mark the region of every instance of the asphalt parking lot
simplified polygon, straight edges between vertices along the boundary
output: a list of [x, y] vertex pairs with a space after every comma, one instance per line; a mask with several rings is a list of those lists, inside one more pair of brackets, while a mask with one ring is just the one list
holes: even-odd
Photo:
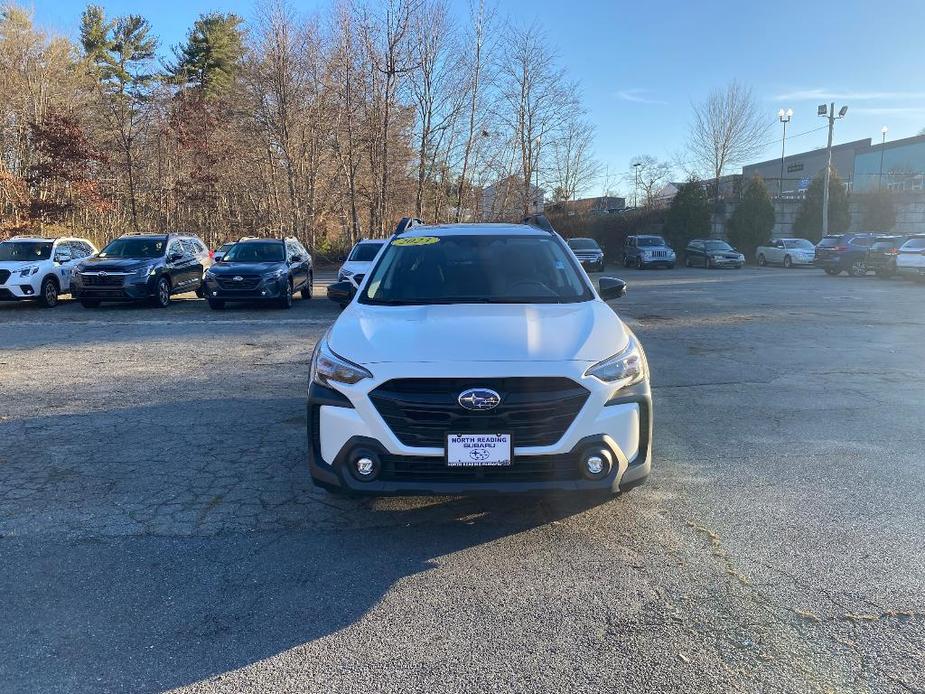
[[652, 365], [656, 421], [653, 475], [648, 484], [613, 500], [560, 497], [345, 499], [314, 489], [306, 472], [305, 395], [310, 351], [337, 313], [316, 282], [316, 297], [286, 311], [242, 306], [215, 313], [190, 294], [165, 310], [118, 306], [89, 311], [68, 300], [55, 310], [0, 304], [0, 692], [478, 691], [881, 692], [925, 691], [925, 419], [925, 287], [906, 282], [826, 277], [821, 271], [781, 269], [610, 271], [630, 281], [629, 295], [613, 305], [641, 337]]

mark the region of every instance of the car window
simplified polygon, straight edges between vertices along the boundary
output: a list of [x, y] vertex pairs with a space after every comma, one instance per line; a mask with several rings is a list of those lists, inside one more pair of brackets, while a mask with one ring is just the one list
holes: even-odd
[[170, 243], [167, 251], [167, 255], [169, 256], [177, 254], [186, 255], [185, 251], [182, 244], [179, 240], [175, 240]]
[[875, 241], [874, 237], [859, 237], [853, 239], [850, 244], [863, 247], [871, 246], [874, 241]]
[[702, 250], [703, 248], [703, 243], [701, 242], [696, 241], [689, 243], [688, 248], [694, 250]]
[[813, 244], [809, 241], [805, 239], [791, 239], [783, 242], [784, 247], [791, 249], [800, 249], [811, 250], [814, 248]]
[[660, 237], [640, 237], [638, 240], [638, 247], [659, 247], [665, 245], [665, 241]]
[[826, 248], [834, 248], [838, 246], [842, 238], [841, 236], [827, 236], [822, 238], [817, 247]]
[[89, 254], [82, 243], [78, 241], [69, 241], [66, 245], [71, 255], [72, 259], [80, 259], [88, 256]]
[[384, 242], [361, 242], [355, 246], [348, 258], [349, 261], [364, 262], [371, 262], [375, 257], [381, 248]]
[[387, 247], [372, 273], [360, 299], [361, 303], [392, 305], [458, 303], [571, 303], [591, 300], [593, 295], [574, 259], [556, 238], [550, 236], [453, 235], [445, 236], [399, 238]]
[[191, 239], [182, 239], [181, 242], [185, 255], [192, 256], [194, 257], [199, 254], [199, 248], [195, 240]]
[[245, 242], [234, 245], [226, 254], [223, 260], [227, 262], [284, 262], [286, 258], [286, 246], [278, 241], [267, 241], [265, 242]]
[[704, 245], [707, 250], [714, 251], [729, 251], [733, 250], [731, 246], [727, 243], [723, 241], [707, 241]]
[[921, 238], [914, 238], [909, 240], [902, 246], [902, 250], [918, 250], [925, 249], [925, 237]]

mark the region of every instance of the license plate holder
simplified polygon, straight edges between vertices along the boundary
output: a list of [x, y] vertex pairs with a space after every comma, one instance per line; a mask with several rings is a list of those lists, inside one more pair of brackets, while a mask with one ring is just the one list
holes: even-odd
[[468, 434], [446, 434], [446, 464], [450, 467], [507, 467], [513, 465], [513, 446], [511, 434], [501, 434], [472, 433]]

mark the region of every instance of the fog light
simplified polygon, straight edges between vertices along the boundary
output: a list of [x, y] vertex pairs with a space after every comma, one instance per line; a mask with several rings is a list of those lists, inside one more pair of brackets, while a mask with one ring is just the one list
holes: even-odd
[[377, 477], [381, 469], [381, 465], [378, 455], [370, 449], [360, 449], [353, 451], [349, 459], [349, 467], [354, 477], [359, 480], [365, 482], [371, 481]]
[[586, 479], [593, 480], [599, 480], [605, 478], [610, 474], [612, 466], [612, 456], [609, 450], [604, 447], [587, 450], [580, 459], [580, 467], [582, 474]]
[[589, 473], [596, 476], [604, 469], [604, 460], [600, 456], [592, 455], [586, 459], [586, 467]]

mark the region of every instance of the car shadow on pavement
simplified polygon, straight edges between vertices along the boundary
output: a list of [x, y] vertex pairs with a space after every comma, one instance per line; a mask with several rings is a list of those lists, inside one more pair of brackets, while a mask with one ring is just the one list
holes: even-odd
[[[300, 434], [304, 424], [291, 416], [292, 399], [239, 402], [220, 430], [193, 431], [185, 441], [201, 440], [202, 450], [174, 451], [137, 466], [134, 461], [153, 443], [142, 423], [155, 422], [162, 439], [170, 440], [180, 422], [191, 425], [196, 419], [166, 419], [167, 405], [0, 422], [0, 435], [12, 446], [24, 446], [25, 430], [52, 443], [78, 428], [93, 437], [110, 427], [111, 446], [81, 459], [78, 448], [38, 447], [11, 466], [18, 472], [0, 478], [33, 487], [53, 474], [58, 481], [32, 502], [45, 519], [9, 524], [0, 541], [0, 586], [4, 615], [0, 622], [0, 691], [161, 691], [221, 675], [342, 630], [361, 619], [403, 578], [431, 570], [443, 557], [587, 511], [606, 499], [562, 496], [520, 497], [345, 499], [312, 488], [304, 462], [304, 441], [274, 450], [266, 443], [266, 456], [281, 458], [269, 475], [248, 474], [255, 429], [262, 426], [261, 442]], [[206, 492], [223, 475], [239, 475], [237, 502], [225, 491], [232, 515], [210, 525], [184, 523], [185, 516], [122, 527], [104, 518], [143, 497], [165, 498], [194, 486]], [[0, 495], [0, 517], [26, 513], [27, 507]], [[213, 511], [207, 501], [194, 500], [184, 512], [200, 518]], [[215, 441], [222, 441], [219, 463], [203, 464]], [[195, 401], [198, 407], [219, 408], [221, 402]], [[80, 492], [87, 495], [86, 509], [80, 509]], [[127, 468], [123, 476], [112, 473], [122, 463]], [[250, 421], [235, 417], [251, 411]]]

